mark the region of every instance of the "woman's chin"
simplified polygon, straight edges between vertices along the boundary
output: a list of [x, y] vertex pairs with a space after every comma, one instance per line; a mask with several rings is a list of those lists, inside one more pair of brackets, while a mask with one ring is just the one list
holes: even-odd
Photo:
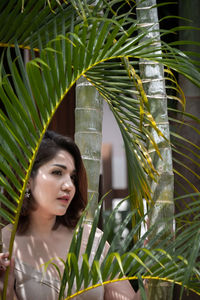
[[57, 216], [61, 216], [65, 214], [67, 210], [68, 207], [61, 205], [56, 209], [56, 214]]

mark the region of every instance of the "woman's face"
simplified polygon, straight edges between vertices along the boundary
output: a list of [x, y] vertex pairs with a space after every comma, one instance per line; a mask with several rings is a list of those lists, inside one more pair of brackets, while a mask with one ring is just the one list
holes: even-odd
[[64, 215], [72, 200], [74, 196], [76, 191], [74, 181], [76, 174], [74, 159], [70, 153], [64, 150], [59, 150], [54, 158], [41, 166], [37, 171], [35, 177], [30, 179], [30, 187], [32, 195], [36, 203], [36, 211], [49, 216]]

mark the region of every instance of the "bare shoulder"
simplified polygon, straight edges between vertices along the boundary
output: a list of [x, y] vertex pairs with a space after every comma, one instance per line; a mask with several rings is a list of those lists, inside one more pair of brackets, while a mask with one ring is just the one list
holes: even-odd
[[[94, 242], [93, 242], [95, 247], [98, 247], [99, 244], [103, 235], [103, 231], [101, 229], [97, 228], [96, 227]], [[85, 224], [84, 225], [84, 235], [85, 237], [89, 237], [90, 233], [92, 229], [92, 225], [87, 223]], [[106, 241], [104, 245], [104, 252], [103, 250], [104, 256], [105, 256], [108, 251], [110, 246], [108, 242]]]
[[[92, 229], [92, 224], [88, 223], [85, 223], [84, 226], [84, 232], [89, 235]], [[101, 229], [97, 228], [96, 227], [95, 235], [100, 236], [104, 235], [103, 234], [103, 231]]]
[[12, 230], [13, 226], [10, 224], [6, 226], [2, 229], [2, 235], [3, 247], [3, 251], [7, 251], [9, 247], [9, 244]]

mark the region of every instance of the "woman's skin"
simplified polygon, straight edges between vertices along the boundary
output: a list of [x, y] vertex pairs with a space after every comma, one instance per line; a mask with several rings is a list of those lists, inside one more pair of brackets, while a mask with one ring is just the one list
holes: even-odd
[[[29, 187], [36, 203], [36, 209], [31, 211], [30, 216], [30, 224], [28, 229], [24, 235], [20, 235], [16, 234], [13, 252], [14, 256], [21, 261], [30, 265], [39, 271], [41, 271], [41, 265], [48, 261], [50, 259], [56, 257], [55, 262], [59, 264], [63, 269], [63, 265], [57, 257], [66, 258], [66, 245], [69, 246], [73, 235], [73, 230], [61, 225], [56, 230], [52, 230], [56, 220], [57, 215], [61, 216], [65, 214], [68, 207], [73, 198], [75, 193], [74, 176], [76, 176], [75, 166], [73, 157], [66, 151], [60, 150], [53, 159], [42, 165], [39, 169], [35, 177], [30, 179], [29, 183]], [[8, 226], [3, 229], [3, 239], [7, 249], [9, 242], [8, 238], [10, 227]], [[54, 275], [58, 276], [58, 275], [54, 268], [49, 266], [48, 271]]]
[[[30, 265], [37, 270], [41, 271], [41, 265], [53, 258], [62, 273], [63, 269], [63, 265], [59, 258], [65, 259], [70, 245], [73, 234], [73, 230], [61, 225], [56, 230], [52, 230], [56, 220], [56, 216], [60, 216], [64, 215], [75, 194], [76, 189], [74, 182], [76, 175], [75, 163], [71, 154], [64, 150], [59, 150], [53, 159], [44, 164], [39, 168], [35, 177], [30, 178], [29, 185], [32, 195], [36, 203], [36, 209], [31, 211], [30, 216], [30, 224], [28, 229], [24, 235], [16, 234], [13, 250], [13, 256], [23, 263]], [[104, 300], [127, 300], [136, 299], [135, 294], [129, 282], [126, 281], [122, 283], [116, 283], [105, 285], [105, 293]], [[9, 280], [9, 292], [8, 299], [13, 299], [14, 287], [14, 257], [11, 261], [8, 259], [9, 253], [2, 253], [0, 256], [0, 266], [2, 266], [2, 270], [0, 270], [0, 279], [2, 284], [6, 267], [11, 263], [11, 270]], [[9, 224], [2, 231], [4, 247], [4, 252], [8, 250], [11, 228]], [[59, 278], [56, 269], [50, 264], [46, 272], [50, 275]], [[83, 233], [87, 236], [89, 235], [89, 230], [86, 226]], [[0, 288], [2, 291], [2, 285]]]
[[9, 252], [4, 252], [6, 253], [0, 253], [0, 291], [3, 291], [3, 285], [4, 281], [5, 273], [7, 267], [10, 266], [10, 271], [8, 281], [7, 295], [6, 299], [10, 300], [15, 299], [17, 299], [16, 297], [14, 298], [14, 294], [15, 296], [13, 285], [14, 287], [14, 259], [13, 257], [10, 261], [9, 256]]
[[56, 216], [60, 216], [65, 214], [68, 207], [74, 196], [75, 192], [74, 178], [76, 174], [75, 166], [73, 157], [67, 152], [63, 150], [60, 150], [53, 159], [48, 162], [40, 167], [37, 173], [36, 177], [30, 179], [29, 186], [33, 197], [36, 201], [37, 205], [37, 209], [31, 212], [30, 219], [31, 220], [30, 225], [29, 233], [47, 237], [52, 233], [52, 228], [56, 220]]

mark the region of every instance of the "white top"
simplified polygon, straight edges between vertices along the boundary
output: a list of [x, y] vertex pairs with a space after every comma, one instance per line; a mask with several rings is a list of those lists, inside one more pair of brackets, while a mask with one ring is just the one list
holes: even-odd
[[[18, 300], [54, 300], [58, 299], [60, 284], [58, 278], [53, 277], [47, 272], [41, 272], [37, 270], [32, 266], [27, 264], [16, 258], [15, 261], [15, 290]], [[100, 286], [89, 290], [73, 298], [77, 300], [104, 300], [104, 286]], [[100, 241], [102, 234], [101, 230], [98, 229], [96, 233], [89, 261], [91, 263], [94, 257]], [[80, 254], [84, 254], [87, 244], [87, 236], [83, 236], [80, 252]], [[76, 292], [74, 284], [72, 290], [73, 294]], [[103, 260], [105, 255], [102, 254], [101, 261]], [[79, 264], [81, 267], [81, 256], [79, 260]], [[65, 296], [67, 298], [67, 286]]]
[[[37, 271], [33, 267], [17, 261], [15, 263], [15, 278], [16, 276], [15, 290], [18, 300], [34, 300], [38, 299], [47, 300], [56, 300], [58, 299], [60, 283], [59, 280], [51, 278], [47, 275]], [[104, 300], [104, 290], [103, 286], [101, 286], [83, 293], [73, 298], [79, 300]], [[64, 296], [67, 297], [67, 292]], [[73, 288], [73, 294], [75, 291]]]

